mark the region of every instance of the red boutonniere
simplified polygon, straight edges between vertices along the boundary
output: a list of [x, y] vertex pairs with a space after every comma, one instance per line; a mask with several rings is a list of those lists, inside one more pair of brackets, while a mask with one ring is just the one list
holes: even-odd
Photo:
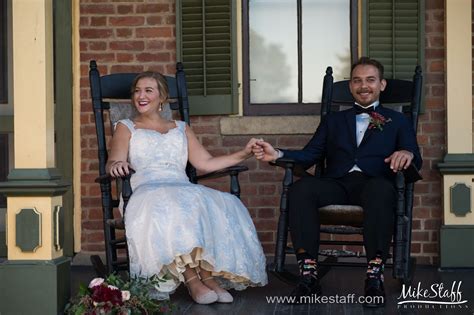
[[382, 115], [374, 111], [369, 114], [370, 116], [369, 124], [368, 128], [371, 129], [376, 128], [382, 131], [385, 124], [391, 121], [391, 118], [386, 118]]

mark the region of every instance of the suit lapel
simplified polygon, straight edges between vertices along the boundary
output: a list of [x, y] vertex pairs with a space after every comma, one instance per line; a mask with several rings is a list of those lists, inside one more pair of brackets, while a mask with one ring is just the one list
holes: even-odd
[[349, 130], [348, 130], [350, 137], [351, 140], [352, 138], [352, 142], [351, 144], [355, 147], [357, 147], [356, 128], [355, 109], [353, 109], [346, 111], [345, 116], [345, 117]]
[[372, 134], [373, 133], [375, 128], [371, 129], [367, 128], [366, 132], [365, 132], [360, 144], [359, 143], [359, 147], [363, 145]]

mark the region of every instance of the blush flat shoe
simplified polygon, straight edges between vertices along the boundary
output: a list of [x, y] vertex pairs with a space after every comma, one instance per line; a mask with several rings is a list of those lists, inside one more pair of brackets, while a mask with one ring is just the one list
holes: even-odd
[[187, 287], [189, 294], [196, 303], [205, 305], [206, 304], [211, 304], [217, 302], [219, 298], [216, 292], [210, 289], [209, 290], [209, 291], [203, 294], [199, 295], [193, 296], [187, 284], [192, 281], [198, 278], [198, 274], [194, 276], [185, 281], [185, 284]]
[[[233, 297], [229, 292], [224, 289], [221, 288], [222, 292], [214, 291], [215, 292], [216, 292], [218, 298], [217, 301], [219, 303], [232, 303], [233, 301]], [[213, 279], [213, 277], [211, 276], [200, 280], [203, 282]]]

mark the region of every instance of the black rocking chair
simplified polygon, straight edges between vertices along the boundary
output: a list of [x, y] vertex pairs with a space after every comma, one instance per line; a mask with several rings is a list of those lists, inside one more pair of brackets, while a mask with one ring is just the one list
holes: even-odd
[[[422, 178], [414, 166], [412, 164], [407, 170], [398, 172], [395, 181], [398, 198], [395, 219], [395, 228], [391, 254], [392, 262], [393, 272], [393, 277], [406, 284], [411, 283], [416, 262], [415, 258], [411, 256], [411, 238], [414, 182]], [[299, 166], [293, 160], [282, 157], [274, 164], [285, 169], [281, 199], [274, 262], [268, 265], [268, 270], [287, 283], [295, 283], [299, 277], [285, 269], [285, 260], [287, 252], [294, 254], [294, 249], [287, 245], [289, 228], [288, 191], [293, 182], [293, 176], [314, 176], [306, 172], [307, 166]], [[422, 73], [421, 66], [416, 66], [413, 81], [393, 79], [388, 79], [386, 89], [381, 93], [380, 102], [385, 106], [400, 110], [408, 116], [416, 133], [422, 93]], [[353, 205], [329, 205], [319, 209], [321, 226], [321, 233], [332, 234], [362, 234], [363, 211], [361, 207]], [[333, 82], [332, 68], [328, 67], [324, 78], [321, 111], [321, 121], [332, 110], [336, 110], [353, 104], [354, 100], [350, 92], [348, 80]], [[350, 261], [337, 261], [341, 257], [363, 257], [362, 253], [347, 249], [340, 246], [363, 246], [363, 242], [358, 240], [329, 240], [321, 238], [320, 245], [336, 246], [338, 249], [320, 249], [319, 255], [328, 257], [320, 263], [321, 267], [320, 277], [329, 271], [330, 266], [349, 266], [362, 265], [366, 266], [366, 262], [362, 263]], [[324, 171], [324, 161], [320, 161], [316, 166], [315, 176], [320, 176]]]
[[[106, 172], [105, 166], [108, 158], [107, 147], [106, 124], [113, 132], [113, 123], [120, 119], [130, 117], [132, 107], [130, 103], [132, 82], [138, 73], [118, 73], [100, 76], [96, 60], [91, 60], [90, 64], [89, 77], [92, 102], [94, 114], [98, 146], [99, 170], [99, 176], [95, 181], [100, 184], [102, 202], [106, 265], [98, 255], [91, 256], [91, 261], [98, 276], [105, 276], [110, 273], [129, 270], [129, 265], [126, 240], [124, 234], [125, 225], [122, 217], [114, 209], [118, 208], [121, 196], [123, 200], [123, 211], [125, 211], [127, 203], [132, 193], [130, 185], [130, 175], [118, 180], [111, 178]], [[190, 125], [189, 107], [185, 75], [182, 63], [177, 63], [175, 77], [165, 76], [169, 89], [169, 115], [173, 115], [172, 111], [177, 111], [180, 119]], [[191, 182], [196, 183], [202, 179], [211, 179], [230, 175], [230, 192], [240, 198], [240, 188], [238, 177], [240, 172], [248, 170], [246, 166], [238, 165], [214, 172], [198, 176], [194, 167], [188, 163], [186, 171]], [[108, 112], [109, 121], [104, 120], [104, 112]]]

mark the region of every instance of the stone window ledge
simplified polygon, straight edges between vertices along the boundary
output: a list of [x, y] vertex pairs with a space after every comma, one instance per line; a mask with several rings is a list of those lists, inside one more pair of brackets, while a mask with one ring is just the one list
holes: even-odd
[[224, 117], [220, 119], [220, 130], [222, 135], [268, 135], [313, 134], [320, 122], [320, 115], [307, 116], [254, 116]]

